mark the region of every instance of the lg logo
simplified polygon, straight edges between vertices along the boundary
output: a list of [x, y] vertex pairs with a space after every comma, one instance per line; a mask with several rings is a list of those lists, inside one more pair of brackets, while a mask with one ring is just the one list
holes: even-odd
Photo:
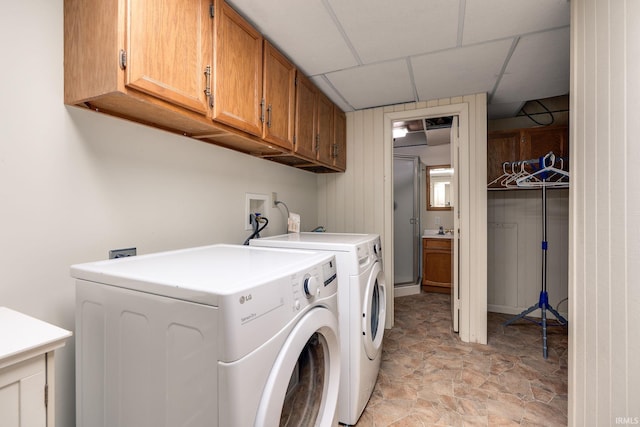
[[245, 295], [241, 296], [239, 300], [240, 304], [243, 304], [248, 301], [252, 300], [252, 295], [250, 294]]

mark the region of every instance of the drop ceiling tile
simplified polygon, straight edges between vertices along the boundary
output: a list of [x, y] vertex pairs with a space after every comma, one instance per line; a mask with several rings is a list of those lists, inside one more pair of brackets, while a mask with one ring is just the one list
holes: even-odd
[[492, 98], [492, 102], [499, 103], [505, 103], [545, 98], [569, 93], [570, 77], [570, 31], [568, 27], [562, 29], [529, 35], [521, 38], [515, 49], [503, 76]]
[[485, 92], [491, 93], [512, 44], [512, 40], [502, 40], [494, 42], [435, 53], [411, 58], [415, 83], [418, 95], [420, 101]]
[[414, 94], [406, 61], [398, 60], [353, 68], [326, 74], [326, 76], [331, 83], [341, 94], [350, 105], [357, 110], [371, 107], [415, 101]]
[[458, 26], [459, 2], [450, 0], [407, 0], [391, 3], [387, 0], [327, 0], [363, 63], [377, 62], [431, 52], [456, 46]]
[[525, 102], [516, 102], [512, 103], [492, 103], [488, 104], [487, 108], [488, 118], [491, 120], [511, 117], [515, 117], [522, 108]]
[[466, 0], [463, 37], [463, 45], [540, 31], [570, 25], [570, 1], [564, 0]]
[[345, 101], [340, 94], [339, 95], [329, 81], [322, 75], [310, 77], [315, 85], [339, 107], [345, 112], [354, 110], [352, 106]]
[[357, 62], [351, 51], [324, 5], [319, 0], [313, 1], [280, 0], [276, 3], [259, 0], [233, 0], [228, 2], [240, 13], [244, 16], [268, 39], [286, 55], [293, 60], [300, 69], [307, 75], [313, 75], [335, 70], [356, 66]]

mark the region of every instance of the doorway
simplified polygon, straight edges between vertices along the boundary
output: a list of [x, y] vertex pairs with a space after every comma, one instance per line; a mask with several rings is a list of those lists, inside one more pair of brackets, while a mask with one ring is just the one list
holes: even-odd
[[[482, 185], [486, 175], [486, 94], [480, 94], [460, 98], [458, 103], [402, 111], [388, 112], [383, 115], [386, 155], [392, 160], [393, 152], [392, 130], [394, 121], [411, 120], [427, 117], [456, 116], [459, 120], [459, 213], [459, 221], [458, 246], [460, 263], [459, 268], [459, 333], [462, 341], [469, 342], [486, 343], [487, 323], [486, 292], [486, 185]], [[384, 187], [385, 215], [390, 220], [385, 223], [384, 234], [393, 240], [393, 186], [389, 179]], [[393, 163], [388, 162], [384, 172], [386, 176], [392, 176]], [[392, 247], [387, 246], [390, 258], [394, 257]], [[394, 298], [390, 298], [388, 306], [392, 307]], [[390, 274], [392, 278], [394, 266], [390, 265]]]
[[[421, 292], [449, 292], [451, 296], [452, 325], [455, 332], [459, 331], [458, 249], [456, 205], [455, 200], [458, 193], [457, 178], [458, 116], [443, 116], [393, 122], [394, 184], [394, 290], [396, 297], [417, 294]], [[428, 249], [437, 244], [438, 249]], [[423, 253], [423, 237], [426, 245]]]

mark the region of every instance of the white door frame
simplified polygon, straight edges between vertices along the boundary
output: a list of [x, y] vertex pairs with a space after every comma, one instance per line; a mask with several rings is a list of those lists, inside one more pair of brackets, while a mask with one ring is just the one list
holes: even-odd
[[[486, 167], [477, 167], [471, 163], [471, 151], [478, 154], [473, 157], [474, 161], [486, 161], [486, 136], [479, 141], [485, 141], [484, 146], [470, 147], [470, 127], [469, 102], [460, 103], [385, 113], [383, 117], [385, 153], [384, 173], [386, 178], [384, 182], [384, 230], [389, 242], [393, 242], [393, 148], [392, 127], [393, 121], [457, 115], [459, 119], [459, 139], [460, 149], [459, 156], [460, 218], [460, 243], [459, 247], [460, 265], [459, 287], [460, 291], [460, 314], [459, 335], [462, 341], [486, 343], [486, 285], [486, 277], [475, 277], [471, 286], [471, 267], [478, 265], [477, 260], [471, 260], [472, 246], [474, 251], [474, 257], [484, 254], [486, 260], [486, 220], [484, 226], [484, 248], [481, 225], [470, 227], [475, 222], [471, 217], [471, 209], [482, 209], [483, 203], [476, 204], [475, 201], [484, 197], [484, 213], [480, 216], [486, 218]], [[385, 258], [391, 261], [384, 266], [389, 269], [386, 277], [394, 278], [393, 263], [393, 245], [388, 245]], [[392, 292], [388, 292], [387, 313], [388, 326], [393, 324], [394, 309]], [[479, 192], [477, 182], [484, 183], [484, 193]], [[478, 132], [476, 127], [472, 132]], [[473, 116], [474, 121], [479, 120]]]
[[458, 202], [460, 189], [459, 188], [459, 173], [460, 169], [459, 162], [459, 152], [460, 150], [459, 137], [460, 132], [459, 127], [460, 116], [453, 116], [452, 125], [450, 135], [450, 164], [454, 171], [452, 178], [452, 185], [453, 189], [451, 198], [453, 203], [453, 225], [452, 248], [451, 302], [452, 320], [453, 332], [459, 332], [459, 315], [460, 311], [459, 286], [459, 265], [460, 241], [458, 237], [460, 232], [460, 205]]

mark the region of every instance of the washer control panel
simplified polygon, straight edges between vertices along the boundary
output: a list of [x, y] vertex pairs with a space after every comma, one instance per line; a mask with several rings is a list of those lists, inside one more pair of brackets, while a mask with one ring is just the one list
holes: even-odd
[[293, 299], [293, 307], [294, 311], [298, 311], [310, 304], [316, 299], [333, 295], [337, 289], [337, 271], [335, 259], [332, 256], [331, 260], [307, 272], [303, 275], [296, 275], [292, 276]]

